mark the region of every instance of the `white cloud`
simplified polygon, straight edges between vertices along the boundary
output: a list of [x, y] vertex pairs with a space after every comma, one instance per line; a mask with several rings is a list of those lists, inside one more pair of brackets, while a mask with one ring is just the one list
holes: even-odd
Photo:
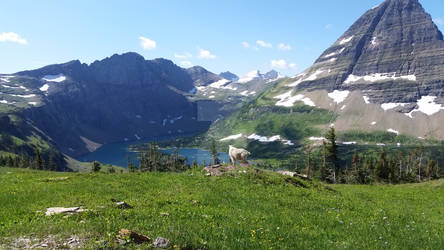
[[17, 33], [11, 32], [0, 33], [0, 42], [12, 42], [22, 44], [24, 45], [28, 43], [27, 40], [21, 37]]
[[297, 65], [294, 63], [290, 63], [289, 66], [289, 68], [293, 69], [297, 69]]
[[183, 54], [179, 54], [175, 53], [174, 56], [175, 58], [180, 59], [187, 59], [192, 57], [192, 54], [188, 52], [184, 52]]
[[283, 69], [287, 69], [288, 67], [287, 63], [284, 59], [280, 59], [278, 60], [271, 60], [271, 66], [272, 68]]
[[215, 55], [211, 54], [211, 52], [207, 50], [203, 49], [199, 49], [199, 53], [198, 58], [203, 59], [215, 59], [216, 57]]
[[262, 40], [257, 40], [256, 43], [260, 46], [267, 48], [272, 48], [272, 44], [271, 43], [267, 43]]
[[434, 23], [436, 23], [438, 25], [444, 25], [444, 20], [443, 19], [438, 17], [439, 18], [435, 18], [433, 19]]
[[156, 42], [148, 38], [141, 36], [139, 37], [140, 41], [140, 44], [144, 50], [151, 50], [155, 48], [156, 48]]
[[293, 48], [288, 44], [280, 43], [278, 46], [279, 49], [282, 50], [290, 50]]
[[188, 68], [193, 66], [192, 62], [190, 61], [182, 61], [178, 64], [181, 66], [185, 68]]
[[250, 46], [248, 42], [242, 42], [242, 46], [245, 48], [249, 48]]
[[326, 24], [325, 27], [325, 29], [331, 29], [333, 26], [333, 24]]

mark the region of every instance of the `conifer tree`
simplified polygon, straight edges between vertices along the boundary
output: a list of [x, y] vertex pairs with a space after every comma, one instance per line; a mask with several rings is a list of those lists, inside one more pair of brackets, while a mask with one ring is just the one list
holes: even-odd
[[215, 165], [219, 164], [218, 152], [217, 149], [216, 142], [214, 138], [212, 138], [211, 141], [210, 149], [210, 153], [213, 159], [213, 164]]
[[326, 151], [327, 155], [328, 164], [333, 173], [333, 182], [335, 183], [337, 182], [337, 178], [340, 166], [339, 165], [338, 151], [338, 147], [336, 143], [336, 138], [335, 129], [334, 127], [330, 127], [330, 129], [327, 133], [326, 135], [327, 143]]
[[93, 161], [92, 165], [93, 169], [92, 167], [93, 172], [99, 172], [101, 168], [101, 164], [97, 161]]
[[43, 170], [44, 168], [44, 161], [41, 155], [41, 153], [40, 149], [36, 146], [34, 148], [34, 154], [33, 168], [36, 169]]

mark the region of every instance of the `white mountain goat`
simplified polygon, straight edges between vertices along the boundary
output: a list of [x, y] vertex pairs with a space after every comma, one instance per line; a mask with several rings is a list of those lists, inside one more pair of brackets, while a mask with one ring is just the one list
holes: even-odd
[[237, 160], [239, 160], [239, 162], [247, 162], [247, 158], [250, 154], [251, 153], [244, 149], [239, 149], [234, 147], [231, 145], [229, 145], [229, 156], [232, 163], [235, 166]]

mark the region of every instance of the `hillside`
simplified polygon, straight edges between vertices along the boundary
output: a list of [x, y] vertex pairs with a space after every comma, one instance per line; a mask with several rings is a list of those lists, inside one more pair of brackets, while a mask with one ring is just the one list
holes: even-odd
[[295, 153], [302, 153], [305, 146], [320, 146], [328, 128], [334, 127], [338, 136], [338, 142], [350, 160], [352, 151], [378, 151], [384, 148], [393, 148], [396, 156], [400, 151], [395, 148], [426, 146], [437, 161], [443, 159], [442, 141], [444, 137], [443, 123], [444, 118], [442, 89], [443, 85], [444, 45], [442, 34], [417, 0], [387, 0], [366, 12], [330, 47], [323, 52], [313, 65], [296, 76], [275, 82], [269, 89], [246, 104], [237, 112], [212, 125], [207, 133], [193, 140], [190, 144], [208, 146], [211, 138], [216, 139], [224, 151], [228, 143], [248, 148], [255, 158], [286, 158]]
[[[444, 197], [444, 184], [442, 180], [418, 184], [371, 186], [340, 185], [326, 186], [317, 182], [313, 183], [271, 173], [246, 169], [245, 173], [236, 172], [219, 177], [208, 177], [199, 169], [182, 173], [117, 173], [113, 174], [59, 173], [21, 169], [0, 168], [0, 182], [3, 187], [0, 192], [0, 248], [19, 247], [46, 242], [52, 247], [75, 243], [82, 248], [117, 247], [115, 240], [120, 229], [126, 228], [148, 236], [154, 239], [159, 236], [169, 239], [171, 247], [186, 249], [220, 249], [225, 248], [242, 249], [330, 249], [334, 248], [389, 249], [440, 249], [444, 244], [443, 226], [442, 222]], [[81, 206], [89, 211], [68, 216], [61, 215], [45, 216], [46, 207], [66, 207]], [[112, 199], [126, 202], [135, 208], [129, 209], [117, 209]], [[130, 245], [125, 248], [149, 248], [149, 245]]]

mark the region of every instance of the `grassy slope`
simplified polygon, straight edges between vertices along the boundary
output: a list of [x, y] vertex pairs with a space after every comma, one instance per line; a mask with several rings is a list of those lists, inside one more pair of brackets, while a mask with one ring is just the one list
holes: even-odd
[[[234, 249], [295, 249], [358, 248], [371, 249], [385, 248], [402, 249], [416, 249], [420, 248], [441, 249], [444, 245], [444, 180], [419, 184], [392, 186], [332, 186], [337, 192], [326, 189], [320, 184], [307, 183], [308, 188], [293, 186], [285, 181], [286, 177], [270, 173], [257, 174], [253, 171], [233, 176], [207, 177], [199, 170], [182, 173], [105, 174], [71, 173], [57, 173], [16, 169], [0, 168], [0, 226], [0, 245], [13, 237], [34, 234], [37, 238], [50, 234], [68, 238], [72, 234], [91, 237], [91, 245], [97, 240], [107, 240], [114, 237], [120, 228], [129, 228], [154, 238], [158, 236], [166, 237], [180, 247], [201, 247], [213, 249], [229, 248]], [[37, 211], [54, 206], [73, 206], [82, 205], [91, 211], [65, 218], [61, 216], [47, 217]], [[127, 201], [135, 209], [123, 210], [114, 208], [110, 198]], [[48, 177], [65, 176], [71, 177], [63, 181], [49, 181]], [[168, 212], [170, 216], [161, 216], [160, 212]]]

